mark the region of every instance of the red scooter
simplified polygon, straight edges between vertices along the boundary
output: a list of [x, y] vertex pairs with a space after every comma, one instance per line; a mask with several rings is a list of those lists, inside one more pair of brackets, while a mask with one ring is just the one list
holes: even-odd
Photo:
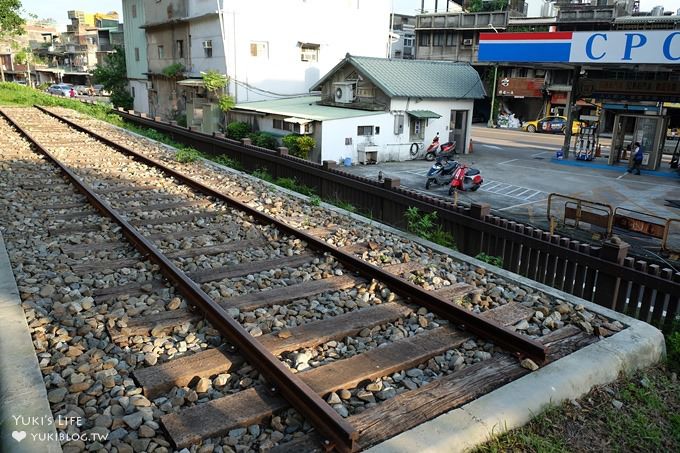
[[477, 191], [483, 182], [483, 179], [478, 169], [471, 168], [464, 164], [460, 164], [455, 170], [449, 188], [449, 195], [453, 195], [456, 190], [469, 191]]
[[456, 154], [455, 150], [456, 142], [447, 142], [440, 145], [439, 140], [439, 133], [434, 138], [432, 142], [429, 146], [426, 151], [425, 158], [426, 161], [432, 161], [436, 158], [449, 158]]

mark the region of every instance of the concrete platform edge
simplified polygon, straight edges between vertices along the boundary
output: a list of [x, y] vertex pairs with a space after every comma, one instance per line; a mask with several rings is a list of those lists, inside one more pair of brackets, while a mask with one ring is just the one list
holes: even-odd
[[2, 235], [0, 233], [0, 451], [11, 453], [57, 453], [62, 451], [52, 419], [52, 415], [44, 383], [31, 337]]

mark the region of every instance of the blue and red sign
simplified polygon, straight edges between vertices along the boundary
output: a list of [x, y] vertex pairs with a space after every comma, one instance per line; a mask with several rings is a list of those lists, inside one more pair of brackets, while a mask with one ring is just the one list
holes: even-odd
[[478, 57], [478, 61], [497, 62], [594, 63], [642, 64], [680, 64], [680, 31], [669, 30], [665, 31], [656, 30], [654, 31], [611, 31], [589, 32], [546, 32], [524, 33], [481, 33]]

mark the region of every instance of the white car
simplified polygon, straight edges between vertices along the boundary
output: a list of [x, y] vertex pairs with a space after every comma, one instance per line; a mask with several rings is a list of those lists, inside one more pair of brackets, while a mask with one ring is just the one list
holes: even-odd
[[53, 84], [48, 88], [47, 92], [51, 94], [67, 97], [70, 97], [70, 92], [72, 88], [72, 86], [68, 84]]

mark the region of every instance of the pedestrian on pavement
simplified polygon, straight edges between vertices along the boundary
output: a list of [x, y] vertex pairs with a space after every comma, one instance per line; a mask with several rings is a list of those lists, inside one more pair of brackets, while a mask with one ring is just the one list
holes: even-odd
[[76, 97], [75, 96], [75, 92], [74, 88], [70, 88], [69, 95], [72, 98]]
[[640, 175], [640, 169], [643, 159], [643, 153], [639, 142], [635, 142], [633, 148], [634, 153], [633, 156], [633, 165], [627, 171], [628, 173], [635, 172], [636, 175]]

